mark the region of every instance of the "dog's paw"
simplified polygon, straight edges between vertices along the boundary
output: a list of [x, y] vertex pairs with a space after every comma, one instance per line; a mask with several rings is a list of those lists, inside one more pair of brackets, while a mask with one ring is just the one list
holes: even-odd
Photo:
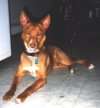
[[15, 101], [17, 104], [23, 103], [22, 102], [20, 98], [16, 98]]
[[70, 70], [70, 74], [72, 75], [76, 72], [75, 71], [72, 67]]
[[91, 71], [89, 72], [93, 72], [95, 70], [95, 66], [93, 64], [89, 64], [91, 65], [87, 68]]
[[75, 67], [70, 69], [70, 74], [72, 75], [76, 74], [74, 75], [80, 75], [79, 69]]
[[22, 93], [24, 94], [21, 94], [18, 96], [17, 97], [15, 101], [17, 102], [15, 103], [21, 104], [19, 103], [23, 103], [26, 99], [28, 95], [27, 93]]
[[90, 70], [95, 68], [96, 67], [92, 64], [90, 64], [88, 68]]
[[8, 101], [13, 97], [14, 93], [14, 92], [10, 90], [3, 96], [3, 100]]

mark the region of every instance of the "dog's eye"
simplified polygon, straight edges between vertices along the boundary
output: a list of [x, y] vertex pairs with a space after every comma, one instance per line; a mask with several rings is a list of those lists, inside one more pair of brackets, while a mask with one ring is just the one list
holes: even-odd
[[42, 33], [38, 33], [37, 36], [39, 39], [42, 35]]
[[31, 34], [26, 34], [26, 37], [29, 37], [30, 35]]
[[28, 41], [29, 41], [30, 35], [28, 34], [25, 35], [25, 40]]
[[43, 34], [39, 33], [37, 35], [37, 39], [41, 39], [42, 35]]
[[25, 37], [28, 38], [31, 36], [28, 34], [27, 33]]

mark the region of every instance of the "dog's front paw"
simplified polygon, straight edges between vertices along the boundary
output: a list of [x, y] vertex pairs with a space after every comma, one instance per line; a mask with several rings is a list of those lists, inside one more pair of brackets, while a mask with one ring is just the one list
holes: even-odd
[[25, 100], [28, 96], [28, 94], [27, 93], [24, 93], [20, 94], [18, 97], [17, 95], [16, 102], [17, 103], [19, 103], [17, 104], [24, 102]]
[[13, 97], [14, 93], [12, 90], [10, 90], [7, 92], [6, 93], [3, 97], [3, 100], [8, 101]]

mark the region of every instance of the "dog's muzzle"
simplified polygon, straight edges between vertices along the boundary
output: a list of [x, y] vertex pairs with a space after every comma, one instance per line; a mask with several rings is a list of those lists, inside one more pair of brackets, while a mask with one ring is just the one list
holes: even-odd
[[29, 46], [25, 43], [24, 43], [26, 50], [27, 53], [38, 53], [39, 51], [39, 49], [35, 48], [27, 47]]
[[28, 48], [25, 50], [29, 53], [35, 53], [39, 52], [39, 49], [32, 48]]

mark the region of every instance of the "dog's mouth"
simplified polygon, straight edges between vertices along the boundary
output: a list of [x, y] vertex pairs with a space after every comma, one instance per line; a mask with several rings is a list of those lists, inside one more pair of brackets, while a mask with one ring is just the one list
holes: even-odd
[[26, 48], [26, 51], [29, 53], [35, 53], [39, 52], [39, 49], [33, 48]]
[[37, 48], [33, 48], [29, 46], [25, 43], [24, 43], [27, 53], [38, 53], [39, 51], [39, 49]]

